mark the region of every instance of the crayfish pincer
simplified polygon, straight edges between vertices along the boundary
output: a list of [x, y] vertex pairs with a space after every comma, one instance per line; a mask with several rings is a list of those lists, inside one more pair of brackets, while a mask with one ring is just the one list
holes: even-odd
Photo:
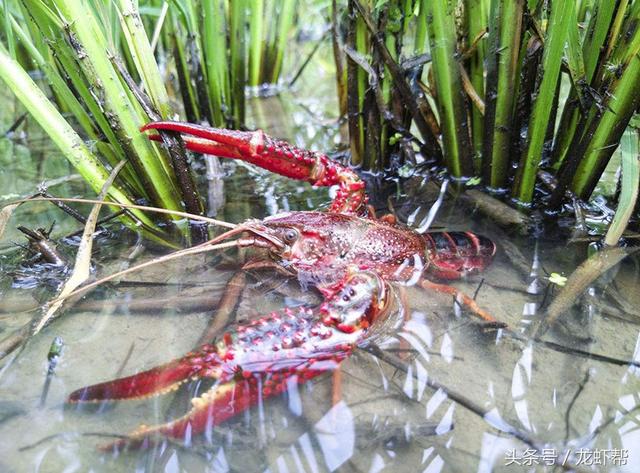
[[192, 400], [192, 409], [184, 416], [171, 422], [154, 427], [142, 426], [126, 437], [104, 447], [105, 450], [121, 447], [137, 447], [159, 435], [178, 439], [204, 432], [271, 396], [283, 393], [292, 380], [302, 383], [319, 375], [337, 368], [365, 338], [371, 326], [389, 314], [391, 305], [390, 286], [375, 274], [360, 272], [348, 276], [343, 282], [321, 288], [326, 299], [320, 304], [312, 307], [305, 306], [277, 311], [226, 332], [215, 341], [166, 364], [141, 373], [79, 389], [69, 396], [69, 403], [91, 403], [142, 398], [171, 392], [187, 381], [207, 378], [215, 382], [211, 389]]

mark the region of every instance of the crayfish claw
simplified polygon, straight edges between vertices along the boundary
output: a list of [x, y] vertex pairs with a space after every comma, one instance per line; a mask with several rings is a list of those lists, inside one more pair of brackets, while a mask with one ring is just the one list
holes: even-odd
[[[129, 376], [85, 387], [72, 392], [69, 396], [67, 402], [72, 403], [90, 403], [131, 399], [140, 399], [164, 394], [178, 389], [180, 385], [193, 378], [202, 377], [204, 372], [203, 358], [212, 358], [212, 354], [204, 349], [200, 351], [191, 353], [179, 359], [152, 369]], [[208, 361], [207, 375], [210, 376], [212, 362]]]
[[[181, 134], [187, 149], [199, 153], [214, 155], [222, 158], [237, 159], [247, 162], [289, 178], [306, 181], [315, 186], [338, 186], [337, 193], [329, 211], [353, 214], [363, 213], [367, 200], [364, 190], [365, 184], [353, 170], [332, 160], [325, 154], [300, 148], [284, 141], [266, 135], [262, 130], [252, 131], [241, 131], [216, 128], [181, 122], [160, 121], [148, 123], [140, 128], [142, 132], [151, 130], [176, 132]], [[161, 136], [157, 134], [147, 135], [153, 141], [162, 141]]]

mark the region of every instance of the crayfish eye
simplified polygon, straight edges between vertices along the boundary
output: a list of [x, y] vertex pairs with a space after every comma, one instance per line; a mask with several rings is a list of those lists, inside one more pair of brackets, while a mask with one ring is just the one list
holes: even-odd
[[284, 233], [283, 237], [285, 242], [288, 243], [293, 243], [298, 237], [298, 231], [294, 229], [289, 229]]

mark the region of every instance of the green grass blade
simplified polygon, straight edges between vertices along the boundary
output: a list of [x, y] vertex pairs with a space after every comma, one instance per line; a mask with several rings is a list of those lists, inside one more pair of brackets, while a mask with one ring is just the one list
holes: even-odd
[[[610, 28], [608, 34], [606, 42], [604, 44], [604, 51], [601, 56], [601, 63], [608, 60], [613, 50], [616, 46], [621, 38], [620, 32], [627, 13], [627, 8], [629, 4], [629, 0], [620, 0], [617, 8]], [[637, 8], [637, 2], [635, 2], [632, 8]]]
[[[585, 64], [585, 74], [588, 81], [591, 82], [599, 60], [601, 56], [602, 49], [611, 25], [612, 20], [617, 9], [616, 7], [620, 8], [620, 2], [594, 2], [591, 18], [585, 36], [583, 44], [583, 53]], [[626, 7], [621, 5], [623, 10]]]
[[31, 40], [28, 34], [12, 16], [10, 19], [11, 27], [15, 34], [34, 62], [44, 73], [53, 91], [71, 112], [91, 140], [98, 140], [98, 136], [91, 118], [87, 113], [59, 73], [43, 56]]
[[621, 38], [613, 55], [615, 61], [619, 61], [619, 68], [609, 73], [611, 82], [607, 81], [606, 95], [607, 99], [600, 107], [594, 107], [597, 111], [592, 116], [588, 129], [594, 129], [593, 134], [588, 135], [589, 139], [572, 182], [572, 190], [579, 196], [584, 199], [588, 198], [605, 168], [633, 114], [640, 105], [640, 94], [638, 94], [638, 84], [640, 80], [640, 30], [637, 26], [640, 22], [640, 3], [635, 3], [622, 30]]
[[[95, 192], [99, 192], [109, 177], [109, 173], [101, 162], [91, 153], [82, 140], [28, 75], [8, 54], [4, 47], [0, 46], [0, 77], [23, 105], [47, 133], [69, 161], [82, 176]], [[134, 203], [118, 188], [112, 185], [108, 193], [110, 198], [117, 202], [128, 204]], [[136, 218], [151, 228], [155, 228], [153, 222], [147, 218], [144, 213], [138, 211], [132, 212]]]
[[223, 2], [219, 0], [203, 0], [202, 5], [203, 10], [202, 21], [202, 47], [205, 67], [207, 72], [207, 78], [212, 114], [213, 126], [226, 126], [223, 110], [227, 106], [226, 99], [229, 95], [224, 92], [228, 89], [226, 85], [228, 75], [227, 66], [226, 19]]
[[[468, 0], [466, 3], [468, 28], [467, 29], [468, 46], [480, 33], [488, 28], [488, 19], [487, 2], [484, 0]], [[469, 76], [472, 84], [475, 90], [481, 98], [485, 98], [484, 71], [484, 66], [486, 55], [486, 51], [485, 40], [481, 40], [477, 45], [474, 53], [469, 60]], [[482, 155], [484, 128], [484, 118], [482, 113], [476, 107], [472, 107], [471, 113], [473, 146], [477, 157]]]
[[80, 64], [88, 78], [103, 97], [105, 107], [115, 121], [120, 142], [129, 144], [143, 169], [142, 173], [146, 178], [145, 187], [152, 189], [160, 206], [177, 211], [182, 208], [170, 166], [165, 157], [154, 148], [147, 138], [139, 132], [139, 127], [149, 119], [141, 111], [137, 103], [125, 88], [111, 62], [111, 54], [105, 35], [95, 17], [86, 14], [88, 6], [84, 0], [55, 0], [55, 4], [86, 53]]
[[16, 57], [16, 42], [14, 37], [14, 33], [11, 24], [12, 15], [9, 9], [9, 0], [4, 0], [2, 3], [2, 18], [4, 26], [4, 33], [6, 36], [6, 42], [10, 56], [15, 59]]
[[284, 53], [292, 27], [295, 14], [295, 10], [296, 0], [282, 0], [278, 18], [277, 33], [275, 41], [275, 47], [273, 71], [271, 78], [271, 83], [276, 84], [280, 77], [283, 63]]
[[147, 94], [162, 118], [167, 119], [172, 115], [169, 99], [162, 76], [157, 64], [147, 35], [138, 11], [132, 0], [118, 0], [118, 14], [127, 46]]
[[[427, 29], [428, 23], [427, 19], [428, 5], [429, 0], [419, 0], [417, 3], [417, 10], [416, 21], [417, 19], [414, 47], [414, 51], [416, 55], [425, 53], [428, 49], [427, 38]], [[473, 0], [473, 3], [481, 2], [483, 0]]]
[[[32, 57], [44, 71], [50, 81], [60, 100], [64, 101], [65, 106], [74, 113], [87, 134], [92, 139], [96, 139], [103, 154], [113, 166], [127, 156], [112, 127], [105, 115], [103, 106], [98, 101], [98, 96], [90, 89], [90, 85], [78, 62], [84, 53], [80, 45], [76, 45], [77, 51], [70, 47], [63, 35], [63, 25], [59, 18], [45, 5], [41, 2], [32, 2], [28, 5], [30, 18], [27, 23], [32, 29], [31, 39], [42, 39], [42, 45], [31, 51]], [[140, 196], [147, 197], [147, 192], [141, 180], [131, 166], [127, 166], [119, 175]], [[96, 123], [90, 126], [84, 119], [85, 115], [77, 109], [77, 102], [72, 98], [76, 95]], [[97, 128], [107, 139], [111, 146], [102, 146], [92, 129]], [[61, 76], [59, 81], [55, 77], [57, 68], [61, 70], [60, 74], [64, 74], [66, 81]], [[58, 87], [69, 88], [68, 92], [57, 91]], [[40, 63], [40, 58], [47, 63], [47, 67]], [[45, 32], [50, 36], [44, 36], [41, 32]], [[69, 86], [61, 82], [71, 82]], [[25, 37], [25, 46], [29, 43]]]
[[[362, 115], [365, 91], [367, 87], [367, 78], [366, 73], [351, 57], [347, 57], [347, 95], [348, 125], [350, 141], [351, 163], [355, 165], [362, 165], [364, 161], [365, 138], [364, 121]], [[349, 0], [348, 4], [349, 12], [349, 24], [347, 38], [347, 46], [362, 55], [367, 55], [369, 51], [369, 45], [367, 41], [367, 29], [363, 19], [357, 12], [354, 2]]]
[[187, 120], [194, 123], [198, 123], [202, 120], [197, 94], [192, 83], [188, 59], [185, 46], [185, 42], [183, 38], [178, 39], [177, 34], [173, 32], [171, 40], [173, 44], [174, 57], [176, 65], [176, 70], [179, 83], [180, 91]]
[[[586, 83], [592, 85], [598, 63], [604, 60], [603, 56], [604, 44], [613, 18], [616, 11], [616, 6], [620, 2], [595, 2], [592, 9], [589, 24], [587, 28], [582, 46], [582, 55], [584, 63], [584, 74]], [[574, 136], [583, 130], [577, 130], [580, 117], [579, 102], [576, 89], [572, 91], [568, 98], [561, 117], [559, 128], [562, 132], [556, 138], [552, 157], [553, 165], [557, 169], [564, 161]], [[569, 50], [567, 54], [577, 54]]]
[[580, 40], [579, 26], [575, 10], [572, 9], [572, 16], [569, 25], [567, 44], [567, 63], [573, 87], [577, 95], [583, 109], [588, 109], [588, 85], [582, 47]]
[[171, 28], [170, 33], [178, 50], [181, 66], [181, 92], [183, 96], [188, 93], [189, 99], [185, 101], [185, 111], [192, 107], [190, 114], [186, 117], [200, 116], [196, 121], [205, 120], [212, 124], [222, 125], [222, 115], [218, 112], [214, 119], [213, 105], [214, 99], [210, 93], [210, 87], [209, 70], [205, 65], [203, 45], [204, 41], [204, 19], [200, 20], [204, 13], [196, 10], [196, 6], [191, 0], [174, 0], [169, 13], [171, 17], [169, 24]]
[[232, 128], [239, 128], [244, 124], [245, 118], [245, 87], [247, 80], [246, 45], [246, 38], [245, 25], [247, 18], [247, 5], [243, 2], [231, 2], [229, 14], [230, 26], [229, 38], [230, 60], [231, 65], [230, 69], [231, 95], [229, 98], [231, 105], [231, 111], [233, 119]]
[[622, 171], [620, 195], [614, 217], [609, 227], [604, 240], [605, 244], [611, 246], [617, 245], [624, 232], [631, 218], [636, 204], [640, 182], [640, 158], [639, 154], [640, 150], [638, 140], [638, 130], [634, 129], [629, 129], [623, 136], [621, 143], [621, 150], [622, 154], [621, 165]]

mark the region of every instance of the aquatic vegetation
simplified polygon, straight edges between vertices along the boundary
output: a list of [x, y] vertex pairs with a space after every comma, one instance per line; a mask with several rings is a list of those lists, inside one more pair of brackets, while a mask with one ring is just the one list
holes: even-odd
[[[633, 145], [618, 152], [637, 148], [636, 128], [628, 127], [639, 100], [635, 87], [640, 71], [636, 52], [640, 39], [637, 24], [640, 8], [634, 2], [541, 2], [473, 0], [403, 1], [337, 0], [305, 3], [302, 7], [326, 14], [331, 23], [340, 112], [348, 118], [351, 163], [373, 171], [409, 172], [421, 163], [447, 170], [452, 177], [504, 197], [522, 208], [533, 206], [556, 212], [574, 195], [586, 202], [591, 196], [625, 132]], [[280, 82], [286, 47], [296, 30], [298, 10], [293, 0], [245, 2], [207, 0], [200, 6], [191, 0], [137, 5], [129, 0], [90, 4], [84, 0], [50, 0], [46, 2], [4, 0], [2, 9], [6, 54], [28, 70], [33, 63], [45, 74], [59, 108], [73, 114], [76, 129], [93, 144], [89, 161], [108, 168], [83, 172], [87, 179], [104, 180], [109, 168], [126, 156], [131, 160], [118, 181], [129, 195], [156, 206], [198, 214], [203, 210], [181, 147], [165, 136], [167, 153], [146, 142], [137, 131], [140, 124], [151, 120], [172, 118], [181, 110], [189, 121], [239, 129], [245, 124], [247, 87]], [[179, 93], [181, 106], [170, 102], [167, 86]], [[74, 20], [88, 13], [87, 22]]]
[[[419, 149], [428, 163], [445, 167], [453, 178], [471, 182], [476, 175], [489, 192], [511, 198], [518, 206], [558, 210], [568, 199], [567, 191], [585, 201], [591, 196], [625, 132], [637, 150], [638, 136], [634, 125], [628, 127], [640, 102], [636, 85], [640, 77], [640, 61], [638, 57], [640, 8], [637, 2], [508, 1], [471, 0], [460, 2], [445, 0], [405, 2], [349, 0], [345, 43], [347, 65], [345, 79], [348, 95], [352, 153], [358, 163], [375, 170], [389, 166], [392, 154], [414, 164], [412, 153]], [[551, 190], [543, 190], [538, 175], [543, 170], [555, 179]], [[382, 151], [371, 158], [371, 150], [377, 146]]]
[[[198, 215], [204, 210], [182, 147], [165, 135], [166, 151], [149, 142], [138, 130], [142, 124], [154, 119], [168, 119], [177, 113], [168, 93], [169, 78], [156, 59], [156, 49], [165, 54], [175, 50], [175, 67], [185, 112], [189, 118], [219, 125], [244, 126], [245, 86], [277, 82], [280, 78], [286, 42], [292, 32], [295, 6], [293, 1], [242, 2], [210, 1], [202, 3], [205, 14], [196, 13], [198, 7], [194, 1], [168, 2], [162, 9], [149, 3], [141, 16], [137, 2], [122, 0], [115, 2], [91, 2], [84, 0], [13, 1], [4, 0], [0, 9], [4, 38], [0, 46], [0, 76], [93, 188], [98, 193], [112, 168], [123, 159], [129, 160], [108, 197], [123, 204], [139, 202], [172, 210], [182, 210]], [[128, 212], [124, 220], [132, 227], [138, 227], [155, 240], [172, 240], [173, 235], [140, 211]], [[42, 73], [49, 87], [39, 87], [26, 73], [34, 68]], [[192, 225], [190, 237], [195, 241], [204, 240], [198, 227]], [[181, 224], [178, 229], [188, 238], [190, 229]], [[51, 102], [46, 96], [49, 89], [53, 95]]]
[[[486, 471], [520, 465], [578, 470], [585, 466], [638, 468], [638, 377], [640, 362], [638, 327], [638, 251], [618, 243], [634, 237], [625, 226], [637, 216], [638, 143], [634, 120], [624, 121], [637, 96], [624, 84], [637, 59], [622, 52], [622, 44], [633, 45], [636, 2], [552, 1], [311, 1], [332, 23], [341, 111], [350, 123], [352, 163], [392, 177], [368, 195], [378, 210], [387, 209], [419, 232], [382, 220], [317, 212], [317, 208], [364, 210], [363, 180], [380, 176], [349, 168], [347, 157], [335, 168], [322, 158], [277, 143], [286, 158], [267, 160], [267, 167], [295, 174], [313, 184], [338, 184], [330, 190], [290, 183], [237, 161], [224, 165], [227, 199], [220, 211], [233, 225], [182, 211], [203, 211], [197, 198], [187, 204], [191, 175], [180, 147], [236, 155], [228, 146], [244, 136], [250, 161], [263, 159], [261, 144], [274, 142], [261, 132], [216, 130], [204, 144], [193, 136], [147, 135], [165, 147], [139, 143], [141, 123], [180, 116], [224, 127], [243, 128], [246, 87], [272, 80], [305, 19], [291, 2], [171, 1], [0, 1], [0, 73], [96, 192], [105, 191], [113, 209], [128, 209], [124, 222], [142, 235], [122, 229], [117, 223], [98, 224], [96, 206], [81, 238], [48, 235], [52, 219], [24, 212], [70, 198], [46, 197], [1, 208], [0, 233], [19, 219], [36, 251], [67, 268], [50, 245], [52, 237], [68, 255], [94, 239], [93, 252], [85, 248], [78, 274], [95, 271], [96, 280], [71, 285], [57, 298], [42, 280], [47, 268], [20, 263], [22, 249], [0, 248], [0, 354], [21, 347], [4, 359], [0, 377], [0, 433], [17, 442], [0, 442], [0, 469], [251, 471], [309, 470]], [[576, 213], [576, 236], [568, 247], [537, 227], [539, 212], [522, 212], [530, 189], [530, 206], [549, 210], [581, 198], [567, 163], [584, 151], [605, 161], [619, 131], [623, 140], [610, 160], [623, 174], [609, 173], [599, 184], [609, 197], [595, 236], [587, 234], [578, 204], [563, 210]], [[384, 291], [371, 269], [339, 278], [342, 285], [326, 287], [323, 282], [344, 274], [339, 243], [317, 248], [324, 234], [338, 241], [345, 235], [366, 250], [358, 263], [373, 261], [371, 248], [405, 257], [379, 269], [402, 307], [393, 326], [375, 327], [360, 317]], [[262, 112], [266, 132], [281, 134], [274, 115], [287, 115], [305, 130], [291, 141], [328, 150], [337, 142], [337, 123], [315, 115], [300, 92], [287, 104], [292, 113]], [[165, 434], [151, 449], [118, 456], [95, 452], [95, 444], [121, 445], [142, 440], [159, 429], [142, 428], [128, 438], [119, 434], [144, 422], [159, 426], [186, 413], [195, 414], [159, 428]], [[482, 276], [439, 286], [445, 296], [413, 287], [423, 264], [442, 278], [483, 270]], [[166, 390], [170, 401], [99, 403], [99, 412], [79, 412], [81, 402], [148, 396]], [[317, 342], [330, 366], [315, 370], [293, 334]], [[263, 349], [279, 344], [303, 362], [299, 371], [283, 377], [284, 362]], [[158, 195], [142, 176], [149, 172], [166, 173], [173, 187]], [[149, 238], [174, 244], [182, 237], [190, 247], [159, 257]], [[460, 314], [461, 305], [509, 324], [472, 323]], [[251, 339], [291, 316], [298, 317], [274, 339]], [[208, 240], [209, 225], [226, 225], [238, 240]], [[243, 363], [256, 360], [262, 365], [251, 373], [216, 355], [232, 352]], [[90, 30], [108, 53], [90, 60], [82, 41], [92, 41]], [[583, 262], [588, 245], [606, 233], [604, 249]], [[108, 379], [119, 379], [72, 394], [74, 409], [61, 409], [75, 388]], [[329, 329], [329, 343], [321, 344], [307, 316]], [[65, 22], [66, 14], [81, 9], [96, 21]], [[504, 227], [535, 228], [528, 236], [506, 235]], [[172, 359], [180, 360], [159, 370], [173, 379], [143, 373]], [[477, 208], [491, 209], [496, 220], [469, 217]], [[147, 152], [157, 170], [146, 171], [137, 154]], [[386, 248], [400, 227], [410, 238]], [[267, 260], [244, 259], [247, 244], [253, 256], [265, 250]], [[426, 241], [418, 259], [408, 241]], [[443, 232], [421, 235], [435, 221]], [[461, 199], [449, 199], [449, 192], [467, 188]], [[242, 395], [254, 406], [229, 403]], [[21, 142], [20, 131], [0, 144]], [[66, 304], [48, 320], [47, 308]], [[317, 84], [310, 94], [326, 100]], [[328, 36], [313, 38], [322, 49]], [[209, 408], [221, 415], [209, 423]], [[343, 336], [347, 347], [330, 344]], [[1, 196], [15, 203], [15, 192]], [[133, 161], [116, 172], [127, 156]], [[579, 164], [576, 175], [591, 167]], [[44, 329], [33, 338], [31, 327]]]

